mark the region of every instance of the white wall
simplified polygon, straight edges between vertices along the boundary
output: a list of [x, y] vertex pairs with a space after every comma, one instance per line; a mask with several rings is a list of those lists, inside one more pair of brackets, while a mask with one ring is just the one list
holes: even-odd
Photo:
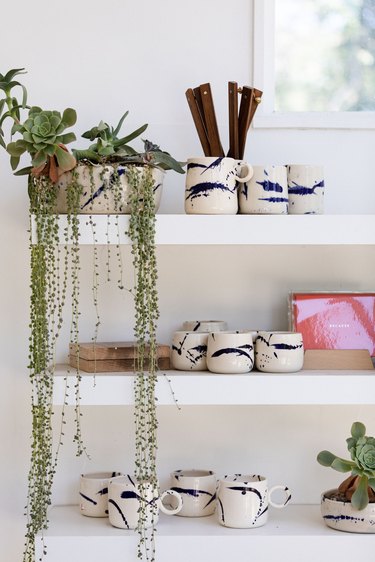
[[[36, 2], [19, 1], [16, 6], [8, 4], [2, 8], [2, 42], [1, 73], [13, 67], [27, 67], [24, 79], [32, 103], [52, 109], [76, 108], [79, 116], [77, 130], [82, 132], [103, 119], [113, 124], [129, 108], [128, 129], [149, 122], [149, 138], [182, 159], [201, 153], [184, 94], [185, 90], [208, 80], [212, 84], [223, 141], [227, 143], [226, 81], [251, 82], [252, 5], [250, 0], [133, 1], [127, 0], [65, 2], [59, 6], [43, 0]], [[193, 317], [214, 316], [227, 319], [232, 327], [284, 327], [286, 323], [286, 295], [290, 289], [373, 289], [375, 261], [373, 248], [285, 248], [276, 252], [270, 248], [193, 248], [164, 247], [159, 249], [161, 318], [159, 339], [166, 341], [182, 320]], [[250, 470], [267, 473], [272, 483], [285, 482], [294, 490], [296, 501], [318, 502], [320, 491], [336, 483], [336, 476], [318, 466], [314, 459], [319, 448], [333, 448], [344, 455], [344, 440], [354, 419], [362, 419], [374, 432], [375, 418], [372, 407], [251, 407], [160, 409], [159, 452], [160, 477], [164, 483], [172, 469], [193, 466], [210, 467], [222, 473]], [[26, 497], [30, 426], [27, 368], [29, 275], [27, 200], [25, 179], [12, 176], [5, 153], [0, 153], [2, 286], [0, 291], [2, 321], [0, 326], [2, 343], [0, 417], [2, 500], [0, 504], [0, 540], [3, 562], [20, 560], [23, 546], [24, 521], [22, 515]], [[328, 213], [374, 213], [372, 131], [254, 131], [250, 133], [247, 156], [252, 163], [316, 162], [326, 165], [326, 204]], [[106, 466], [131, 471], [133, 459], [132, 408], [84, 408], [84, 434], [93, 461], [77, 460], [68, 434], [55, 487], [55, 502], [75, 502], [78, 473]], [[101, 289], [102, 339], [133, 337], [129, 298], [104, 285]], [[167, 177], [162, 212], [183, 212], [184, 178], [171, 173]], [[83, 299], [82, 341], [91, 337], [93, 313], [89, 295]], [[88, 271], [92, 256], [87, 248], [82, 255]], [[82, 285], [90, 286], [90, 271], [83, 275]], [[66, 339], [59, 349], [61, 359], [66, 355]]]

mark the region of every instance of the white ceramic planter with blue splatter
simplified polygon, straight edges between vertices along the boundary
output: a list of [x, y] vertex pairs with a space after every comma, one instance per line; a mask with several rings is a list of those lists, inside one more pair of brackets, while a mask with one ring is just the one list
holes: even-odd
[[[178, 492], [169, 489], [161, 493], [149, 482], [145, 482], [141, 485], [135, 477], [127, 475], [109, 480], [108, 500], [109, 520], [114, 527], [125, 529], [137, 529], [139, 521], [139, 512], [140, 508], [144, 509], [145, 515], [144, 525], [146, 529], [157, 524], [159, 516], [159, 510], [168, 515], [175, 515], [182, 509], [182, 500], [181, 496]], [[163, 500], [169, 496], [173, 496], [177, 501], [177, 508], [168, 508], [163, 505]]]
[[[273, 486], [269, 491], [266, 477], [259, 475], [246, 475], [236, 474], [232, 476], [227, 476], [219, 482], [217, 515], [219, 523], [224, 526], [234, 528], [255, 528], [266, 524], [268, 517], [268, 507], [270, 505], [276, 508], [284, 508], [289, 502], [291, 498], [291, 493], [287, 486], [281, 485]], [[281, 490], [285, 496], [285, 500], [281, 503], [276, 503], [270, 498], [275, 490]]]
[[121, 472], [99, 472], [93, 473], [82, 474], [80, 480], [79, 496], [80, 502], [80, 514], [90, 517], [108, 517], [108, 487], [110, 479], [121, 475]]
[[246, 331], [242, 332], [238, 331], [232, 332], [223, 331], [210, 333], [208, 337], [207, 348], [207, 366], [210, 371], [216, 373], [233, 374], [246, 373], [252, 370], [254, 363], [254, 349], [252, 336], [251, 332]]
[[242, 214], [288, 214], [288, 201], [287, 170], [286, 166], [266, 165], [261, 166], [253, 166], [253, 174], [252, 178], [241, 185], [238, 192], [239, 204], [239, 212]]
[[357, 510], [353, 508], [350, 502], [339, 501], [331, 498], [338, 492], [336, 489], [326, 491], [322, 496], [321, 501], [321, 513], [324, 521], [328, 527], [341, 531], [357, 533], [375, 533], [375, 503], [369, 503], [365, 509], [361, 510]]
[[324, 211], [324, 170], [323, 166], [311, 165], [288, 165], [287, 170], [288, 180], [289, 214], [322, 214]]
[[216, 477], [213, 471], [192, 469], [193, 470], [177, 470], [171, 473], [171, 489], [178, 492], [182, 496], [183, 504], [181, 510], [177, 515], [187, 517], [205, 517], [213, 514], [216, 507], [216, 496], [217, 482]]
[[188, 371], [200, 371], [207, 370], [207, 364], [206, 360], [207, 354], [207, 347], [208, 333], [195, 331], [178, 331], [173, 334], [171, 353], [171, 362], [174, 369]]
[[[129, 201], [130, 189], [127, 178], [127, 167], [119, 166], [115, 169], [112, 165], [91, 165], [79, 164], [74, 171], [77, 176], [78, 183], [83, 186], [83, 192], [79, 201], [80, 214], [130, 214], [130, 208]], [[58, 180], [57, 211], [60, 214], [67, 214], [67, 195], [66, 188], [72, 180], [72, 172], [66, 172]], [[154, 167], [152, 171], [154, 186], [154, 196], [155, 210], [157, 211], [160, 205], [164, 175], [164, 171]], [[136, 166], [141, 174], [145, 170], [142, 166]], [[116, 187], [116, 174], [119, 179], [119, 185]]]
[[187, 168], [185, 194], [185, 212], [188, 214], [237, 214], [238, 210], [237, 182], [243, 183], [247, 181], [251, 178], [253, 172], [251, 166], [243, 162], [241, 168], [241, 178], [238, 174], [238, 162], [232, 158], [224, 157], [203, 157], [201, 158], [192, 158], [187, 160]]
[[302, 334], [297, 332], [279, 332], [259, 331], [255, 341], [255, 365], [258, 370], [264, 372], [282, 373], [289, 372], [296, 372], [302, 369], [304, 360], [304, 350]]

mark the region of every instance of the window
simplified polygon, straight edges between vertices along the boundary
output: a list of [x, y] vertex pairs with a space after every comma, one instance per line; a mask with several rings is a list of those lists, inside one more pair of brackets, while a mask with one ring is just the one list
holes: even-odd
[[254, 85], [264, 90], [262, 111], [254, 122], [255, 126], [362, 128], [375, 128], [375, 0], [254, 0]]

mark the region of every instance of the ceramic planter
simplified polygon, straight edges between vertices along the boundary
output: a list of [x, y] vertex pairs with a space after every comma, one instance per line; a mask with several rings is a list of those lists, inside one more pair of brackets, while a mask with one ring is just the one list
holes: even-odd
[[[130, 207], [128, 201], [130, 190], [129, 184], [127, 178], [127, 167], [123, 166], [118, 166], [117, 171], [119, 182], [116, 186], [116, 171], [114, 167], [110, 165], [93, 165], [79, 164], [75, 170], [78, 176], [78, 183], [83, 186], [83, 192], [80, 198], [80, 214], [130, 214]], [[58, 182], [59, 191], [57, 198], [57, 213], [62, 214], [67, 214], [67, 197], [66, 188], [72, 180], [72, 172], [66, 172], [60, 178]], [[163, 181], [165, 172], [157, 168], [153, 168], [154, 194], [155, 207], [157, 212], [159, 207], [161, 198]], [[136, 166], [137, 169], [142, 173], [143, 166]]]
[[375, 533], [375, 503], [369, 503], [365, 509], [359, 511], [353, 508], [350, 502], [345, 502], [330, 498], [338, 491], [334, 489], [323, 493], [321, 500], [321, 511], [323, 519], [327, 526], [337, 530], [356, 533]]

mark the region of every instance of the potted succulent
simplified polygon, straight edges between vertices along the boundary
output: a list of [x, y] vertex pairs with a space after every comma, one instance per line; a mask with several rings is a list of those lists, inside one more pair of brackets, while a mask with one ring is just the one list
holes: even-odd
[[321, 510], [324, 521], [328, 526], [338, 530], [363, 533], [375, 533], [375, 438], [366, 436], [366, 426], [360, 422], [354, 422], [351, 428], [351, 436], [346, 440], [351, 459], [347, 460], [341, 458], [326, 450], [320, 452], [317, 457], [318, 462], [324, 466], [332, 468], [340, 472], [351, 472], [350, 476], [340, 484], [337, 489], [329, 490], [322, 494]]
[[[75, 134], [66, 130], [76, 124], [76, 111], [69, 107], [62, 112], [46, 111], [39, 107], [26, 105], [26, 90], [15, 78], [24, 69], [14, 69], [0, 76], [0, 89], [6, 96], [0, 100], [0, 145], [7, 149], [15, 175], [28, 175], [30, 211], [33, 215], [37, 243], [30, 243], [31, 261], [31, 298], [29, 366], [32, 389], [32, 438], [27, 510], [28, 518], [24, 562], [34, 562], [34, 537], [48, 527], [47, 510], [51, 502], [52, 485], [56, 469], [57, 455], [53, 453], [52, 412], [53, 380], [56, 342], [63, 322], [63, 310], [67, 297], [68, 280], [70, 278], [72, 311], [70, 341], [78, 346], [79, 294], [79, 213], [130, 213], [128, 234], [131, 240], [135, 283], [133, 291], [135, 306], [135, 324], [134, 331], [138, 352], [135, 385], [135, 417], [136, 437], [135, 474], [138, 479], [157, 485], [156, 462], [156, 438], [157, 424], [155, 390], [157, 366], [156, 329], [158, 316], [157, 269], [155, 247], [155, 214], [159, 199], [160, 187], [165, 170], [172, 169], [180, 173], [185, 173], [180, 164], [156, 145], [145, 139], [142, 151], [137, 151], [128, 144], [146, 129], [146, 124], [121, 139], [119, 133], [127, 112], [123, 115], [115, 129], [103, 121], [82, 135], [93, 143], [86, 149], [69, 151], [66, 145], [76, 140]], [[138, 556], [147, 558], [154, 550], [154, 533], [146, 534], [146, 511], [141, 509], [139, 516], [139, 540]], [[79, 371], [77, 372], [76, 393], [76, 427], [74, 437], [79, 455], [85, 452], [80, 425]], [[68, 227], [65, 231], [65, 245], [60, 249], [58, 212], [66, 212]], [[2, 126], [6, 118], [14, 122], [10, 134], [21, 136], [6, 145]], [[22, 156], [28, 153], [32, 164], [17, 171]], [[23, 99], [20, 103], [12, 92], [16, 87], [23, 90]], [[62, 410], [61, 435], [56, 438], [58, 452], [65, 422]], [[27, 119], [22, 122], [20, 112], [28, 108]], [[148, 374], [144, 371], [147, 351]]]

